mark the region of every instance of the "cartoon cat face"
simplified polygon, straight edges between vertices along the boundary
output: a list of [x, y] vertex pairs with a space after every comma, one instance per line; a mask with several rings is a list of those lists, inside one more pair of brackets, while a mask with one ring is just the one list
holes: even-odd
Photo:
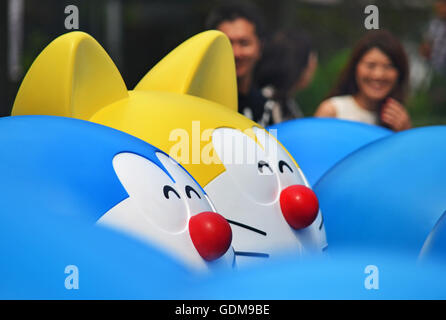
[[[312, 251], [323, 250], [327, 245], [322, 215], [318, 209], [310, 222], [303, 222], [301, 227], [292, 226], [293, 222], [289, 223], [285, 213], [296, 214], [294, 223], [301, 221], [300, 212], [285, 212], [290, 205], [288, 197], [302, 196], [301, 201], [306, 201], [305, 196], [297, 194], [290, 189], [295, 186], [305, 187], [311, 192], [304, 176], [293, 160], [279, 143], [263, 129], [256, 127], [252, 127], [259, 144], [249, 136], [238, 130], [227, 128], [219, 128], [214, 131], [212, 137], [214, 147], [220, 158], [225, 165], [226, 171], [209, 183], [205, 189], [212, 198], [215, 204], [231, 224], [234, 235], [233, 245], [237, 259], [238, 264], [266, 258], [285, 250]], [[225, 199], [231, 199], [230, 203]]]
[[230, 246], [232, 235], [231, 227], [224, 218], [217, 213], [204, 191], [183, 167], [160, 150], [145, 142], [125, 133], [95, 123], [65, 117], [43, 116], [15, 116], [0, 119], [0, 138], [3, 147], [0, 168], [2, 179], [0, 186], [3, 201], [11, 202], [15, 212], [34, 212], [38, 215], [47, 215], [55, 211], [59, 217], [74, 217], [92, 224], [107, 225], [161, 248], [171, 256], [197, 270], [205, 270], [220, 267], [232, 268], [234, 260], [233, 250]]
[[[192, 178], [175, 160], [158, 151], [156, 155], [168, 173], [168, 175], [154, 163], [134, 153], [124, 152], [116, 155], [113, 160], [113, 166], [119, 179], [129, 195], [129, 197], [111, 209], [99, 219], [98, 223], [114, 227], [120, 230], [124, 230], [146, 241], [155, 242], [166, 250], [180, 257], [190, 265], [197, 268], [213, 268], [219, 266], [230, 266], [234, 264], [233, 250], [229, 247], [232, 237], [232, 233], [228, 224], [220, 215], [215, 213], [215, 209], [202, 189]], [[204, 248], [200, 241], [193, 237], [191, 230], [213, 244]], [[214, 228], [218, 229], [217, 233], [208, 235], [208, 223], [212, 223]]]
[[[189, 39], [160, 61], [138, 84], [134, 90], [128, 91], [116, 67], [103, 49], [92, 37], [80, 32], [69, 33], [52, 42], [36, 60], [22, 83], [14, 105], [13, 114], [53, 114], [84, 119], [123, 131], [152, 144], [165, 152], [180, 163], [209, 194], [217, 209], [237, 230], [233, 239], [239, 257], [249, 256], [253, 252], [259, 253], [258, 257], [268, 257], [279, 251], [293, 249], [302, 252], [313, 248], [322, 249], [326, 245], [324, 229], [316, 198], [297, 165], [278, 141], [268, 135], [262, 136], [265, 131], [253, 122], [237, 112], [237, 93], [234, 60], [230, 43], [223, 33], [216, 31], [208, 31]], [[245, 161], [235, 164], [227, 162], [224, 155], [231, 151], [235, 154], [242, 154], [250, 149], [256, 157], [255, 162]], [[186, 217], [173, 217], [170, 233], [178, 232], [184, 228]], [[143, 196], [136, 193], [128, 202], [139, 208], [150, 206], [142, 202]], [[62, 52], [66, 52], [66, 60], [58, 58], [61, 70], [69, 70], [62, 75], [54, 70], [53, 62]], [[226, 135], [244, 143], [241, 147], [226, 147]], [[163, 226], [170, 220], [156, 214], [152, 222]], [[186, 186], [173, 188], [182, 200], [181, 193]], [[269, 146], [275, 148], [276, 152], [264, 152]], [[57, 88], [68, 87], [72, 90], [54, 90], [53, 86]], [[47, 84], [40, 90], [36, 90], [42, 83]], [[176, 196], [170, 189], [166, 193]]]

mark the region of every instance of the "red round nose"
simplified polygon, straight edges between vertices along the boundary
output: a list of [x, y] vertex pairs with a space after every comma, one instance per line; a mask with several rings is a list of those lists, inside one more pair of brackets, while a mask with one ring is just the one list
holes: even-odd
[[314, 192], [309, 188], [303, 185], [292, 185], [283, 190], [280, 195], [280, 203], [282, 212], [286, 220], [291, 227], [297, 230], [300, 229], [305, 228], [312, 224], [316, 218], [319, 210], [319, 205], [318, 200]]
[[207, 261], [215, 260], [224, 255], [231, 245], [232, 237], [232, 231], [230, 226], [224, 217], [214, 212], [202, 212], [192, 217], [189, 221], [189, 230], [190, 236], [194, 245], [201, 257]]

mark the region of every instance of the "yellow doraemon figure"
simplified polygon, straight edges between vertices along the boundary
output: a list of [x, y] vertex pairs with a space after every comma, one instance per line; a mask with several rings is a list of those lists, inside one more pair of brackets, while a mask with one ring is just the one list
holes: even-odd
[[13, 107], [13, 115], [38, 114], [66, 116], [92, 121], [129, 133], [165, 151], [182, 164], [205, 190], [219, 212], [230, 222], [233, 232], [233, 245], [238, 265], [250, 262], [261, 261], [287, 251], [296, 251], [300, 253], [311, 251], [321, 251], [327, 246], [322, 214], [319, 209], [317, 199], [297, 164], [280, 143], [262, 128], [237, 112], [237, 94], [235, 68], [231, 45], [227, 37], [219, 31], [206, 31], [191, 38], [172, 51], [151, 70], [146, 75], [133, 90], [128, 90], [118, 70], [103, 48], [90, 36], [82, 32], [68, 33], [54, 40], [38, 57], [28, 72], [20, 88]]

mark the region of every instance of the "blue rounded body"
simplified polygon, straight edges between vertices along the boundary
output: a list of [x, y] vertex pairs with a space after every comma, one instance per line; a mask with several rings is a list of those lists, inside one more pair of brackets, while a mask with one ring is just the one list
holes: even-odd
[[414, 129], [393, 135], [370, 144], [341, 161], [334, 167], [315, 185], [314, 189], [319, 198], [320, 206], [324, 213], [328, 241], [331, 247], [338, 245], [380, 247], [393, 248], [400, 251], [406, 250], [416, 257], [427, 237], [446, 208], [445, 188], [446, 172], [444, 168], [446, 161], [446, 152], [444, 152], [444, 144], [446, 140], [446, 126], [437, 126]]
[[66, 216], [78, 216], [81, 212], [83, 217], [95, 222], [111, 208], [128, 197], [112, 166], [112, 160], [115, 155], [125, 151], [139, 154], [156, 164], [169, 175], [154, 153], [162, 151], [134, 137], [114, 129], [84, 121], [70, 118], [46, 116], [17, 116], [0, 119], [0, 173], [2, 180], [0, 187], [0, 196], [3, 201], [7, 200], [13, 202], [17, 211], [37, 208], [40, 212], [53, 211]]
[[446, 262], [446, 211], [441, 217], [437, 223], [428, 237], [423, 247], [422, 252], [422, 259], [425, 260], [437, 259]]
[[330, 118], [305, 118], [288, 121], [268, 127], [269, 131], [278, 137], [278, 139], [296, 160], [311, 185], [315, 184], [331, 167], [351, 153], [373, 141], [383, 138], [392, 134], [390, 130], [381, 127], [355, 122]]
[[[0, 286], [0, 299], [86, 299], [109, 298], [117, 299], [138, 298], [175, 298], [178, 291], [177, 287], [193, 278], [185, 268], [157, 249], [129, 237], [94, 224], [108, 210], [128, 197], [112, 166], [113, 157], [120, 152], [133, 152], [153, 162], [169, 175], [154, 153], [161, 151], [135, 137], [107, 127], [85, 121], [68, 118], [44, 116], [18, 116], [0, 119], [0, 198], [1, 202], [0, 219], [0, 253], [2, 260], [0, 271], [2, 278]], [[79, 289], [69, 289], [73, 284], [70, 266], [77, 266], [79, 273]]]

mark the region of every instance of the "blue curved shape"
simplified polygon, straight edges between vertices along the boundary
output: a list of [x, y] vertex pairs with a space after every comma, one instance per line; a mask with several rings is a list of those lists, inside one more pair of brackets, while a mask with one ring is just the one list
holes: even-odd
[[[169, 299], [176, 298], [181, 286], [195, 277], [167, 255], [146, 244], [141, 243], [125, 235], [94, 225], [96, 220], [128, 196], [115, 173], [111, 162], [115, 155], [122, 152], [133, 152], [157, 164], [166, 174], [170, 176], [154, 153], [161, 151], [145, 142], [123, 132], [90, 122], [69, 118], [46, 116], [17, 116], [0, 119], [0, 260], [0, 299], [128, 299], [132, 298]], [[65, 286], [67, 275], [64, 268], [74, 264], [79, 270], [79, 289], [68, 290]]]
[[294, 158], [302, 169], [310, 185], [314, 185], [331, 167], [351, 153], [373, 141], [386, 137], [392, 134], [393, 132], [385, 128], [362, 123], [331, 118], [306, 118], [302, 119], [296, 119], [271, 126], [267, 128], [281, 142]]
[[146, 158], [160, 167], [166, 174], [170, 176], [154, 153], [162, 151], [137, 138], [117, 130], [89, 122], [70, 118], [47, 116], [15, 116], [0, 119], [0, 174], [1, 178], [0, 191], [0, 200], [15, 202], [17, 212], [37, 209], [42, 212], [57, 212], [61, 215], [69, 216], [78, 215], [81, 211], [84, 217], [96, 222], [104, 213], [129, 196], [117, 177], [112, 165], [112, 160], [115, 155], [122, 152], [133, 152]]
[[[86, 221], [61, 215], [56, 211], [42, 213], [39, 209], [17, 212], [15, 203], [3, 201], [0, 216], [0, 252], [1, 256], [0, 271], [1, 276], [0, 287], [0, 299], [175, 299], [179, 297], [179, 293], [189, 288], [195, 276], [178, 263], [158, 250], [114, 231], [98, 226], [94, 226]], [[76, 270], [69, 266], [75, 266]]]
[[446, 169], [445, 171], [446, 153], [444, 146], [446, 139], [446, 126], [434, 126], [409, 130], [393, 135], [370, 144], [341, 161], [321, 178], [314, 188], [324, 215], [327, 238], [332, 248], [338, 245], [351, 245], [393, 248], [410, 252], [413, 256], [417, 256], [425, 240], [446, 208]]
[[423, 247], [422, 254], [422, 260], [431, 259], [440, 259], [446, 262], [446, 211], [439, 220], [428, 237]]
[[401, 252], [370, 250], [361, 247], [349, 248], [344, 247], [334, 251], [328, 256], [298, 258], [289, 256], [273, 263], [265, 264], [230, 273], [228, 272], [214, 275], [204, 283], [199, 283], [190, 290], [187, 296], [191, 299], [220, 299], [225, 300], [234, 299], [252, 300], [299, 299], [365, 299], [369, 300], [380, 299], [446, 299], [446, 278], [444, 274], [445, 263], [436, 263], [428, 261], [422, 265], [417, 265], [411, 256]]

